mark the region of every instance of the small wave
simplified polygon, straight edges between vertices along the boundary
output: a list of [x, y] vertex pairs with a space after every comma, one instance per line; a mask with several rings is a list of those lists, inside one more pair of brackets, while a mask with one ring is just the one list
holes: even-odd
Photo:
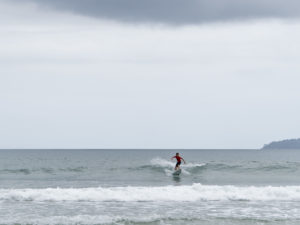
[[66, 168], [62, 168], [58, 169], [61, 171], [70, 172], [82, 172], [87, 168], [85, 167], [75, 167], [73, 168], [70, 167]]
[[25, 169], [22, 168], [18, 169], [6, 169], [0, 170], [0, 173], [5, 173], [3, 174], [7, 173], [18, 174], [23, 174], [27, 175], [31, 173], [32, 171], [29, 169]]
[[300, 169], [300, 165], [299, 163], [289, 162], [262, 162], [254, 161], [252, 162], [245, 162], [233, 163], [229, 162], [225, 163], [219, 162], [209, 162], [203, 165], [202, 167], [194, 168], [193, 172], [195, 172], [199, 170], [199, 169], [203, 169], [213, 171], [222, 171], [222, 172], [226, 171], [238, 173], [260, 172], [274, 172], [274, 171], [286, 173], [287, 172], [294, 172]]
[[42, 173], [49, 174], [53, 174], [57, 172], [82, 172], [87, 168], [85, 167], [75, 167], [73, 168], [70, 167], [66, 168], [28, 168], [24, 168], [8, 169], [4, 169], [0, 170], [0, 173], [3, 174], [20, 174], [27, 175], [35, 173]]
[[271, 200], [282, 201], [300, 201], [300, 186], [281, 186], [283, 187], [267, 186], [264, 187], [252, 186], [241, 187], [237, 186], [226, 186], [208, 185], [194, 184], [189, 186], [173, 186], [151, 187], [117, 187], [105, 188], [101, 187], [95, 188], [58, 188], [36, 189], [0, 189], [0, 201], [52, 201], [56, 202], [65, 201], [89, 201], [102, 202], [106, 201], [127, 202], [148, 201], [152, 202], [159, 201], [191, 202], [200, 201], [267, 201]]

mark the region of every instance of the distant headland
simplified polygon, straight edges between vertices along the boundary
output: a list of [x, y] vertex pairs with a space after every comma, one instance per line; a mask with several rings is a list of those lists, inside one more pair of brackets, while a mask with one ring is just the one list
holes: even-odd
[[299, 149], [300, 151], [300, 138], [298, 139], [290, 139], [279, 141], [275, 141], [268, 144], [265, 144], [262, 149]]

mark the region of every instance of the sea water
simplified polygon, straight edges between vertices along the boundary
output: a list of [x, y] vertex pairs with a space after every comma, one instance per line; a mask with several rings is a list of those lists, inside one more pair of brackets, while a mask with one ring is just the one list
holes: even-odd
[[[140, 150], [0, 150], [0, 225], [100, 225], [104, 224], [119, 225], [139, 224], [148, 225], [186, 224], [223, 225], [260, 225], [264, 224], [281, 225], [295, 225], [300, 223], [300, 150], [166, 150]], [[176, 162], [169, 159], [177, 152], [188, 162], [181, 166], [182, 172], [178, 178], [171, 175]]]

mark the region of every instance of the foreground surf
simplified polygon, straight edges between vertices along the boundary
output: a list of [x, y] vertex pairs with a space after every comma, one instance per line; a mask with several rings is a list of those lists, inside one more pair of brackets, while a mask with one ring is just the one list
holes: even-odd
[[57, 188], [35, 189], [0, 189], [0, 201], [52, 201], [56, 202], [65, 201], [94, 201], [98, 202], [107, 201], [127, 202], [142, 201], [177, 201], [191, 202], [202, 201], [269, 201], [273, 200], [278, 201], [300, 201], [300, 186], [284, 186], [280, 187], [270, 186], [261, 187], [257, 186], [248, 186], [244, 187], [234, 186], [226, 186], [208, 185], [194, 184], [187, 186], [172, 186], [150, 187], [115, 187], [105, 188], [101, 187], [95, 188]]

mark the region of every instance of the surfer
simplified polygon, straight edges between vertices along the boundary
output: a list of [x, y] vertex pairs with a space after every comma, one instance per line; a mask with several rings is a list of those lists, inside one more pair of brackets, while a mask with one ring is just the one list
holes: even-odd
[[178, 170], [180, 168], [181, 160], [183, 160], [184, 164], [186, 163], [184, 159], [183, 158], [179, 156], [179, 153], [175, 153], [177, 154], [170, 159], [173, 160], [171, 159], [176, 158], [177, 162], [175, 168], [173, 169]]

